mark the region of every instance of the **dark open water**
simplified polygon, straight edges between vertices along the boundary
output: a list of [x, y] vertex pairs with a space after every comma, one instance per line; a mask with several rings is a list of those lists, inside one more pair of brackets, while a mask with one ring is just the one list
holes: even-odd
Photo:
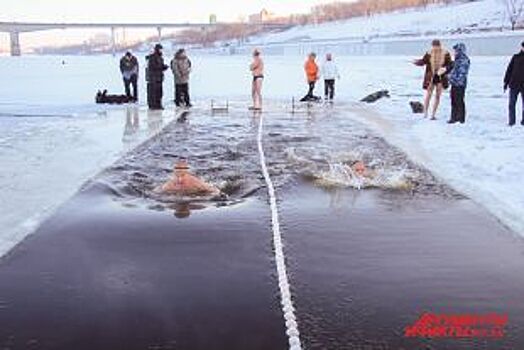
[[[0, 348], [7, 349], [286, 349], [287, 340], [281, 312], [272, 249], [269, 212], [255, 144], [258, 119], [239, 107], [222, 116], [195, 110], [183, 121], [171, 123], [160, 135], [135, 149], [89, 183], [34, 234], [19, 245], [0, 264]], [[286, 255], [301, 337], [307, 349], [518, 349], [523, 343], [524, 243], [480, 208], [436, 180], [432, 175], [408, 161], [401, 153], [345, 117], [344, 105], [330, 110], [316, 108], [294, 114], [284, 113], [286, 106], [272, 105], [266, 113], [265, 146], [268, 165], [277, 189]], [[425, 311], [456, 313], [509, 313], [507, 336], [499, 341], [485, 341], [404, 339], [401, 331]], [[230, 195], [227, 200], [196, 200], [155, 196], [150, 190], [169, 176], [171, 167], [179, 156], [189, 157], [193, 171], [223, 188]], [[358, 191], [329, 165], [340, 164], [361, 157], [383, 177], [378, 187]]]

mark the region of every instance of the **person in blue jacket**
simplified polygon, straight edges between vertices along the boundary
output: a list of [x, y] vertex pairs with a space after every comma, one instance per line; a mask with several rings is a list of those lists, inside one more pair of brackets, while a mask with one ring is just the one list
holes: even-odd
[[466, 112], [465, 101], [465, 93], [467, 85], [470, 64], [470, 60], [466, 53], [466, 47], [464, 43], [458, 43], [453, 46], [455, 53], [455, 58], [452, 69], [449, 74], [449, 80], [451, 87], [451, 117], [448, 123], [465, 123]]

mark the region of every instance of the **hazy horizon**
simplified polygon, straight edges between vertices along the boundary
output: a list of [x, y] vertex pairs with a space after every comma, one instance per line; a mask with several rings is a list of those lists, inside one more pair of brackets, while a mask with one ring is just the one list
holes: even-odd
[[5, 4], [0, 15], [0, 21], [66, 22], [172, 22], [176, 21], [207, 22], [210, 14], [214, 14], [222, 21], [235, 21], [242, 17], [258, 12], [264, 8], [278, 15], [285, 15], [308, 12], [311, 7], [318, 4], [331, 2], [334, 0], [290, 0], [286, 1], [270, 0], [229, 1], [200, 0], [193, 2], [183, 2], [179, 0], [171, 1], [161, 0], [153, 7], [147, 2], [134, 2], [130, 3], [122, 0], [105, 1], [101, 0], [92, 0], [88, 2], [75, 2], [64, 0], [48, 0], [44, 1], [32, 0], [26, 0], [22, 2]]
[[[62, 0], [25, 0], [20, 2], [10, 2], [4, 5], [0, 14], [0, 22], [9, 22], [99, 23], [108, 22], [126, 23], [185, 22], [208, 22], [210, 14], [216, 14], [218, 21], [230, 22], [245, 19], [250, 15], [265, 9], [277, 15], [285, 15], [309, 12], [311, 7], [321, 3], [328, 3], [334, 0], [295, 0], [283, 1], [273, 0], [223, 1], [201, 0], [193, 2], [172, 1], [160, 0], [153, 7], [146, 1], [134, 2], [119, 0], [106, 1], [100, 0], [92, 0], [88, 2], [81, 2]], [[104, 31], [96, 30], [53, 30], [22, 34], [20, 39], [25, 49], [49, 45], [58, 46], [81, 43]], [[151, 37], [156, 33], [154, 29], [149, 30], [126, 30], [127, 39]], [[9, 34], [0, 32], [0, 51], [5, 51], [9, 49]]]

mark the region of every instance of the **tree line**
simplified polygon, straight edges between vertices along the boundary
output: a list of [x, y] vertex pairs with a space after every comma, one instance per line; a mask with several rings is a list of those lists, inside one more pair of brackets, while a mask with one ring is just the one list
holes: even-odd
[[[404, 10], [412, 8], [422, 8], [436, 4], [465, 3], [479, 0], [357, 0], [352, 2], [342, 1], [337, 1], [312, 7], [310, 13], [306, 14], [291, 15], [286, 17], [277, 17], [266, 20], [263, 22], [282, 25], [284, 29], [289, 26], [315, 24], [333, 21], [344, 20], [356, 17], [371, 16], [378, 14]], [[209, 46], [218, 41], [248, 41], [250, 36], [256, 35], [269, 30], [262, 25], [254, 23], [238, 23], [236, 24], [222, 25], [212, 28], [193, 29], [180, 32], [172, 38], [177, 42], [183, 44], [201, 44], [205, 46]], [[521, 19], [524, 14], [524, 0], [499, 0], [505, 7], [505, 20], [511, 30], [521, 28]]]
[[[371, 16], [376, 14], [411, 8], [425, 7], [431, 4], [442, 3], [446, 4], [455, 0], [358, 0], [354, 2], [335, 2], [319, 5], [312, 7], [310, 13], [306, 14], [291, 15], [286, 17], [277, 17], [264, 21], [264, 23], [279, 24], [285, 27], [287, 26], [315, 24], [364, 16]], [[244, 23], [238, 24], [222, 25], [212, 28], [192, 29], [183, 31], [174, 35], [173, 39], [180, 44], [201, 44], [206, 46], [218, 41], [223, 41], [236, 40], [243, 41], [250, 36], [258, 34], [268, 29], [260, 24]]]
[[447, 4], [452, 2], [452, 0], [360, 0], [353, 2], [336, 2], [314, 6], [312, 9], [308, 19], [310, 23], [319, 23], [331, 21], [347, 19], [355, 17], [370, 16], [377, 14], [391, 12], [411, 8], [425, 7], [429, 5], [442, 3]]

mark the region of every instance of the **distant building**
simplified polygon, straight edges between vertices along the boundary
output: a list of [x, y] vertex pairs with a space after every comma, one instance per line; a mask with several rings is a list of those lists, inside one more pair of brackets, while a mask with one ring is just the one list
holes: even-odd
[[262, 9], [259, 13], [253, 14], [248, 17], [248, 22], [251, 24], [258, 24], [267, 22], [272, 21], [275, 17], [275, 15], [267, 10], [268, 9]]

